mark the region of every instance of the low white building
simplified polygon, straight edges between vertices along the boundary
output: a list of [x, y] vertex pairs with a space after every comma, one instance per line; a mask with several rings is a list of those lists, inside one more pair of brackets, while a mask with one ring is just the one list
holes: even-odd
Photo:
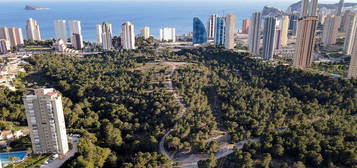
[[172, 42], [176, 42], [176, 30], [175, 28], [171, 28], [167, 27], [165, 28], [161, 28], [160, 31], [160, 41]]

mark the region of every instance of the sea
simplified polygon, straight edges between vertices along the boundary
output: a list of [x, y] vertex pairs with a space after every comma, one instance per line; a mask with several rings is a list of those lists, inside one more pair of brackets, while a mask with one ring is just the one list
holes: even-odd
[[[261, 11], [265, 5], [273, 6], [282, 9], [286, 9], [291, 3], [284, 0], [265, 0], [245, 0], [241, 0], [222, 2], [221, 0], [213, 1], [193, 1], [184, 0], [180, 1], [164, 0], [159, 1], [151, 0], [132, 1], [128, 0], [124, 1], [69, 1], [62, 2], [56, 1], [47, 1], [5, 2], [0, 1], [0, 27], [21, 27], [23, 30], [24, 38], [26, 39], [25, 25], [28, 18], [34, 18], [40, 26], [41, 34], [43, 39], [52, 39], [54, 36], [54, 30], [53, 21], [58, 19], [71, 20], [80, 20], [81, 22], [83, 37], [85, 41], [96, 41], [96, 24], [100, 24], [105, 21], [112, 23], [114, 36], [118, 36], [121, 31], [121, 24], [126, 21], [132, 22], [135, 26], [135, 33], [139, 35], [140, 29], [144, 26], [149, 26], [151, 30], [151, 34], [155, 37], [159, 37], [159, 29], [163, 27], [175, 27], [177, 34], [182, 34], [192, 32], [192, 19], [196, 16], [200, 18], [205, 23], [207, 23], [209, 16], [213, 14], [225, 15], [229, 13], [233, 13], [237, 15], [237, 26], [240, 27], [243, 19], [251, 17], [252, 12]], [[32, 5], [45, 8], [49, 8], [49, 10], [25, 10], [25, 5]]]

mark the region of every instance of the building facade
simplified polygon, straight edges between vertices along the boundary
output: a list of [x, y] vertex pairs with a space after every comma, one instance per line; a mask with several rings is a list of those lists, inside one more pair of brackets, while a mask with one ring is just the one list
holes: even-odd
[[98, 44], [102, 44], [103, 40], [102, 39], [102, 25], [101, 24], [97, 24], [96, 27], [96, 41]]
[[66, 21], [64, 20], [55, 20], [54, 22], [55, 34], [56, 40], [61, 39], [65, 41], [65, 43], [68, 39], [67, 32]]
[[226, 49], [234, 49], [235, 45], [235, 35], [237, 32], [236, 25], [237, 21], [236, 23], [237, 18], [236, 15], [232, 14], [228, 14], [225, 19], [226, 23], [225, 38], [225, 40], [224, 45]]
[[[77, 20], [71, 20], [69, 21], [68, 22], [70, 32], [71, 42], [72, 43], [74, 43], [75, 38], [74, 40], [75, 35], [74, 35], [75, 33], [77, 37], [78, 35], [81, 36], [82, 40], [83, 41], [83, 38], [81, 28], [81, 22]], [[83, 44], [83, 43], [82, 41], [82, 46]], [[78, 42], [77, 40], [76, 42]]]
[[144, 26], [141, 30], [141, 36], [145, 39], [151, 38], [150, 37], [150, 27], [146, 26]]
[[29, 128], [33, 151], [34, 154], [41, 154], [54, 153], [63, 155], [68, 152], [68, 142], [67, 137], [64, 117], [61, 96], [53, 89], [38, 89], [34, 91], [34, 94], [29, 94], [24, 96], [23, 98], [28, 125]]
[[280, 33], [281, 38], [279, 39], [281, 39], [280, 44], [281, 46], [286, 47], [288, 44], [288, 39], [289, 23], [289, 16], [283, 16], [282, 20], [281, 20], [279, 28], [280, 28], [281, 32], [280, 31], [281, 35]]
[[351, 55], [353, 50], [353, 46], [355, 42], [356, 40], [357, 42], [357, 14], [352, 13], [348, 18], [348, 20], [346, 20], [347, 28], [345, 40], [344, 45], [344, 51], [347, 55]]
[[341, 18], [340, 16], [328, 15], [325, 20], [324, 27], [323, 26], [322, 42], [325, 47], [336, 44], [337, 37], [339, 30], [338, 32], [341, 22]]
[[263, 51], [262, 58], [265, 60], [271, 60], [273, 59], [274, 47], [275, 41], [274, 43], [275, 38], [276, 28], [276, 18], [274, 17], [267, 17], [265, 20], [264, 24], [263, 47]]
[[208, 21], [207, 29], [208, 33], [208, 37], [209, 39], [213, 39], [215, 38], [216, 28], [216, 23], [217, 15], [215, 14], [213, 15], [211, 15]]
[[33, 41], [38, 41], [42, 40], [41, 37], [40, 28], [38, 24], [37, 25], [37, 21], [31, 18], [27, 20], [26, 28], [27, 36], [28, 40]]
[[193, 44], [202, 44], [207, 43], [208, 37], [208, 36], [205, 26], [201, 20], [197, 17], [194, 17], [193, 20], [193, 36], [192, 40]]
[[10, 42], [9, 41], [4, 39], [0, 39], [0, 53], [4, 54], [9, 53], [7, 52], [11, 49]]
[[121, 40], [121, 44], [124, 50], [125, 49], [135, 49], [135, 37], [134, 26], [133, 24], [129, 22], [126, 22], [122, 24]]
[[167, 27], [165, 28], [161, 28], [160, 31], [160, 39], [161, 41], [170, 42], [176, 42], [176, 30], [175, 28], [171, 28]]
[[250, 20], [251, 24], [249, 28], [248, 46], [248, 47], [250, 54], [257, 56], [258, 56], [260, 52], [259, 53], [260, 47], [260, 36], [261, 18], [261, 13], [259, 12], [255, 12], [257, 13], [253, 13]]
[[82, 35], [81, 34], [73, 33], [72, 36], [72, 45], [74, 48], [74, 49], [78, 50], [82, 50], [84, 48], [83, 39]]
[[351, 55], [351, 60], [349, 68], [348, 75], [347, 77], [349, 78], [353, 78], [357, 79], [357, 40], [355, 40], [352, 49], [353, 47]]
[[242, 28], [241, 33], [244, 34], [248, 34], [249, 33], [250, 21], [249, 19], [244, 19], [242, 22]]
[[217, 16], [216, 21], [216, 25], [215, 40], [215, 44], [217, 45], [221, 45], [223, 46], [225, 42], [225, 36], [226, 26], [226, 22], [225, 17], [221, 16]]
[[308, 0], [303, 0], [303, 7], [301, 11], [301, 18], [299, 19], [298, 26], [297, 34], [296, 49], [293, 65], [298, 68], [302, 68], [303, 69], [311, 66], [313, 60], [312, 55], [314, 51], [315, 42], [315, 38], [318, 21], [317, 12], [318, 0], [312, 0], [311, 2]]
[[102, 32], [101, 36], [102, 40], [102, 48], [106, 50], [108, 50], [113, 49], [112, 38], [112, 24], [108, 23], [109, 22], [105, 22], [101, 25], [102, 31], [100, 32]]
[[11, 46], [11, 47], [15, 47], [19, 45], [23, 45], [24, 43], [23, 37], [22, 30], [21, 28], [17, 28], [14, 27], [10, 28], [6, 28], [8, 29], [9, 39]]

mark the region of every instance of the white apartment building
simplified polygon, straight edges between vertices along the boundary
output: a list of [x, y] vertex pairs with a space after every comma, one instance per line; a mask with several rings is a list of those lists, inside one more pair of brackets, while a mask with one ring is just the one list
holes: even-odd
[[28, 125], [30, 132], [31, 141], [34, 154], [41, 154], [54, 153], [63, 155], [68, 152], [68, 142], [66, 133], [66, 129], [63, 111], [61, 96], [53, 89], [37, 89], [32, 93], [24, 96], [23, 98]]

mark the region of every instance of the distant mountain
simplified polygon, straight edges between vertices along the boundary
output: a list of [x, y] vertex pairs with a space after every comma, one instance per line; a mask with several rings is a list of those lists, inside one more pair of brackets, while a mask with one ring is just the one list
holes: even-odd
[[[319, 4], [319, 8], [335, 9], [339, 8], [338, 7], [338, 3], [334, 4]], [[290, 8], [293, 10], [291, 11], [299, 11], [301, 9], [302, 1], [300, 1], [291, 5], [290, 4]], [[357, 3], [345, 3], [344, 6], [347, 7], [357, 6]]]
[[26, 5], [25, 8], [25, 10], [47, 10], [50, 8], [44, 8], [30, 5]]
[[263, 17], [273, 16], [274, 17], [279, 17], [285, 14], [286, 13], [282, 10], [269, 6], [265, 6], [263, 9], [262, 14]]

